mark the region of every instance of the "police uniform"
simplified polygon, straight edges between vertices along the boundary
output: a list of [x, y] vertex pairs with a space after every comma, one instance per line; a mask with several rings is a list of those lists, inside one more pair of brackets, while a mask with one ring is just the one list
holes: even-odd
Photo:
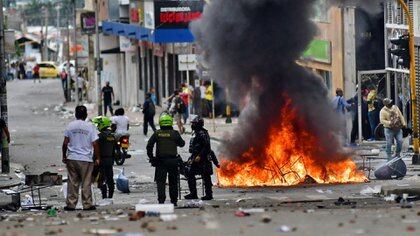
[[98, 186], [101, 190], [103, 198], [112, 198], [114, 191], [113, 166], [114, 158], [113, 160], [115, 146], [116, 144], [116, 140], [114, 135], [111, 130], [106, 129], [99, 134], [99, 140], [98, 140], [100, 152], [101, 159], [100, 163], [98, 181]]
[[191, 167], [187, 175], [188, 181], [188, 185], [190, 190], [190, 194], [185, 197], [197, 198], [196, 178], [194, 177], [197, 175], [201, 175], [204, 184], [206, 197], [212, 198], [212, 186], [211, 175], [213, 174], [211, 150], [210, 138], [207, 129], [201, 128], [194, 132], [193, 137], [190, 142], [189, 151], [191, 154], [189, 161], [191, 163]]
[[[185, 145], [185, 141], [181, 137], [178, 131], [175, 130], [170, 126], [166, 127], [162, 127], [153, 134], [149, 140], [147, 146], [147, 154], [152, 164], [156, 169], [155, 172], [155, 180], [157, 185], [158, 195], [158, 199], [159, 203], [164, 203], [166, 199], [165, 188], [167, 175], [169, 178], [169, 191], [172, 204], [176, 204], [178, 199], [178, 179], [179, 171], [178, 169], [180, 161], [178, 156], [177, 147], [182, 147]], [[153, 148], [156, 143], [156, 157], [153, 156]]]

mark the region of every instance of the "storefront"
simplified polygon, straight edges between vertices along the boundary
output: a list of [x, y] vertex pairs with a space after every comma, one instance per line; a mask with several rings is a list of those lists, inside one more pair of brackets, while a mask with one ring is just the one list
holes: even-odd
[[[189, 24], [200, 17], [202, 13], [204, 5], [204, 0], [176, 1], [158, 1], [147, 0], [143, 1], [131, 1], [129, 10], [130, 24], [118, 22], [104, 21], [102, 25], [104, 35], [123, 37], [136, 44], [137, 48], [136, 52], [138, 56], [136, 68], [139, 71], [138, 76], [138, 89], [147, 92], [152, 88], [155, 89], [159, 103], [161, 104], [165, 97], [170, 96], [176, 88], [179, 88], [181, 83], [186, 82], [187, 72], [180, 72], [178, 66], [178, 55], [187, 54], [193, 54], [195, 51], [193, 44], [195, 40], [189, 28]], [[190, 71], [190, 78], [194, 72]], [[142, 95], [139, 100], [143, 100]], [[189, 84], [193, 84], [192, 80]]]

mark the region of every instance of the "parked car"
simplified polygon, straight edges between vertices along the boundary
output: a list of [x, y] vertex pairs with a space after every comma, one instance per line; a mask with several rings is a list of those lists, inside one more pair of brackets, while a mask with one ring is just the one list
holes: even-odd
[[41, 62], [37, 64], [39, 67], [39, 74], [40, 78], [55, 78], [59, 77], [59, 72], [57, 68], [54, 64], [53, 62]]

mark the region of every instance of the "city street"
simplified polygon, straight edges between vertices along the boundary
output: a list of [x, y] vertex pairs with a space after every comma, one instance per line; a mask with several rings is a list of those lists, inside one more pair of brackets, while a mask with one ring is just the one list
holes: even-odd
[[[367, 235], [417, 235], [419, 230], [418, 225], [420, 218], [420, 205], [416, 202], [404, 204], [399, 204], [394, 201], [385, 202], [383, 196], [377, 196], [370, 193], [361, 194], [361, 190], [369, 186], [373, 188], [378, 185], [391, 187], [410, 188], [419, 193], [418, 180], [411, 176], [419, 174], [417, 169], [411, 168], [408, 176], [402, 181], [373, 181], [363, 184], [327, 185], [310, 184], [292, 187], [234, 189], [215, 188], [215, 201], [206, 202], [198, 208], [185, 208], [189, 203], [183, 199], [175, 210], [178, 219], [170, 222], [163, 222], [155, 217], [146, 217], [138, 221], [129, 221], [129, 214], [134, 213], [134, 205], [140, 202], [156, 203], [156, 190], [153, 180], [153, 171], [146, 159], [145, 150], [145, 139], [138, 126], [132, 126], [131, 137], [133, 158], [126, 161], [124, 165], [126, 174], [130, 181], [131, 194], [117, 193], [114, 197], [114, 204], [107, 206], [99, 206], [97, 211], [68, 213], [61, 210], [65, 202], [59, 186], [41, 191], [45, 202], [59, 209], [57, 216], [49, 217], [45, 211], [2, 212], [0, 226], [3, 235], [111, 235], [116, 232], [136, 232], [146, 235], [252, 235], [260, 234], [269, 235]], [[61, 88], [58, 80], [47, 80], [34, 84], [31, 80], [8, 82], [10, 109], [10, 128], [12, 135], [11, 160], [24, 168], [23, 173], [40, 173], [48, 171], [66, 175], [65, 167], [61, 162], [61, 144], [64, 127], [74, 118], [62, 118], [67, 115], [55, 108], [62, 103]], [[240, 217], [234, 215], [239, 208], [247, 209], [258, 208], [250, 216]], [[188, 150], [183, 147], [181, 154], [186, 160]], [[96, 202], [99, 203], [100, 192], [95, 188]], [[213, 148], [217, 150], [218, 142], [212, 141]], [[186, 190], [186, 182], [182, 181], [182, 190]], [[190, 135], [182, 135], [188, 143]], [[339, 203], [340, 196], [348, 203]], [[115, 166], [114, 171], [117, 175], [120, 168]], [[108, 229], [111, 231], [99, 231], [95, 233], [96, 229], [101, 230]]]
[[0, 236], [90, 236], [263, 236], [280, 235], [295, 236], [420, 235], [420, 0], [112, 0], [0, 0]]

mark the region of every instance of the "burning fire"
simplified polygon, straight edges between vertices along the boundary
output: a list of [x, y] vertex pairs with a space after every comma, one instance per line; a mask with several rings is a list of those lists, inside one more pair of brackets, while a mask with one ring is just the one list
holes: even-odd
[[226, 159], [221, 161], [222, 166], [218, 173], [219, 185], [226, 187], [277, 186], [288, 186], [300, 184], [308, 181], [322, 184], [339, 183], [362, 182], [366, 181], [366, 177], [362, 172], [358, 171], [356, 165], [351, 158], [341, 153], [335, 153], [329, 158], [320, 155], [325, 155], [326, 153], [321, 146], [315, 134], [308, 131], [306, 123], [298, 117], [297, 112], [292, 106], [291, 100], [282, 108], [281, 115], [281, 124], [277, 124], [273, 126], [270, 132], [269, 142], [261, 154], [255, 152], [255, 148], [251, 148], [246, 152], [239, 159], [232, 161]]

